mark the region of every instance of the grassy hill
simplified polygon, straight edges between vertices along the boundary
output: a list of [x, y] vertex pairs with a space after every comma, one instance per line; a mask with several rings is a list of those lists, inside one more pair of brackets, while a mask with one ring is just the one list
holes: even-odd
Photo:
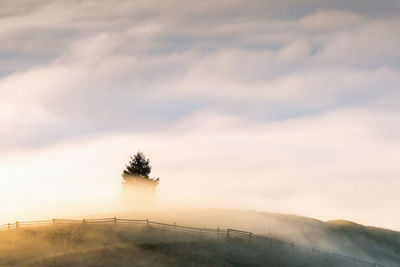
[[267, 243], [239, 239], [209, 238], [192, 233], [185, 233], [162, 229], [114, 225], [70, 225], [68, 226], [53, 226], [5, 231], [0, 233], [0, 266], [353, 266], [339, 264], [330, 258], [311, 257], [298, 251], [271, 246]]
[[202, 227], [214, 227], [217, 225], [224, 228], [231, 228], [247, 230], [259, 234], [268, 235], [272, 237], [310, 247], [318, 248], [325, 251], [334, 252], [353, 257], [364, 259], [373, 262], [380, 262], [389, 266], [400, 266], [400, 232], [374, 227], [366, 226], [343, 220], [330, 221], [326, 222], [306, 217], [299, 216], [264, 212], [237, 210], [213, 209], [204, 209], [200, 210], [181, 210], [174, 212], [169, 210], [168, 215], [160, 215], [159, 219], [164, 220], [175, 220], [183, 224], [192, 225]]
[[[337, 262], [330, 257], [311, 256], [301, 250], [272, 246], [267, 242], [261, 242], [240, 239], [212, 238], [199, 234], [144, 227], [136, 227], [124, 225], [75, 225], [63, 226], [51, 226], [13, 230], [0, 232], [0, 266], [368, 266]], [[309, 218], [290, 215], [231, 210], [192, 210], [190, 211], [168, 212], [168, 216], [178, 218], [180, 224], [206, 227], [218, 225], [224, 229], [228, 225], [233, 228], [248, 230], [261, 234], [268, 234], [272, 237], [302, 245], [384, 264], [388, 266], [400, 266], [400, 233], [375, 227], [369, 227], [346, 221], [334, 221], [324, 222]], [[156, 220], [167, 219], [164, 214], [158, 214]], [[138, 214], [130, 214], [137, 218]]]

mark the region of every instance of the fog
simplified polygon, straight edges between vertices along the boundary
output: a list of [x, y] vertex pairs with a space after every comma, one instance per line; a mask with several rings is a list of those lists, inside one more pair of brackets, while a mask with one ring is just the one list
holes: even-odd
[[[344, 218], [363, 223], [359, 210], [352, 212], [351, 206], [347, 212], [339, 206], [327, 208], [325, 203], [316, 203], [313, 197], [306, 198], [299, 196], [291, 203], [282, 201], [282, 197], [287, 197], [284, 192], [292, 192], [294, 186], [298, 190], [307, 177], [301, 179], [298, 184], [287, 185], [288, 181], [279, 171], [268, 165], [269, 173], [263, 173], [264, 177], [260, 177], [258, 164], [262, 164], [261, 155], [242, 159], [242, 155], [251, 155], [249, 151], [243, 149], [239, 155], [229, 154], [227, 149], [232, 140], [222, 147], [214, 146], [210, 153], [209, 147], [200, 149], [206, 143], [211, 143], [218, 137], [218, 144], [227, 139], [226, 135], [219, 137], [213, 133], [206, 133], [194, 143], [192, 138], [182, 135], [176, 140], [177, 133], [161, 136], [157, 133], [131, 136], [123, 134], [100, 136], [69, 143], [60, 143], [49, 149], [26, 151], [1, 158], [2, 178], [7, 177], [1, 188], [0, 224], [9, 222], [41, 219], [64, 218], [95, 218], [112, 217], [138, 219], [148, 219], [156, 221], [196, 227], [223, 228], [231, 228], [249, 231], [306, 246], [380, 262], [384, 259], [388, 261], [396, 255], [395, 249], [385, 243], [386, 238], [397, 238], [395, 234], [377, 232], [377, 240], [363, 242], [366, 234], [358, 233], [358, 227], [353, 231], [343, 233], [341, 228], [312, 219], [272, 213], [277, 212], [309, 216], [322, 220]], [[139, 197], [124, 189], [121, 173], [133, 152], [139, 150], [145, 151], [153, 168], [150, 177], [160, 177], [160, 182], [154, 194]], [[313, 193], [316, 188], [308, 188], [307, 182], [303, 189]], [[382, 218], [375, 218], [376, 225], [382, 224]], [[271, 152], [272, 156], [279, 160], [279, 153]], [[369, 217], [364, 221], [370, 225], [373, 219]], [[262, 196], [257, 195], [259, 191], [267, 192]], [[241, 141], [240, 135], [232, 138]], [[295, 176], [291, 176], [291, 182], [296, 181]], [[232, 164], [236, 161], [242, 165]], [[286, 170], [285, 175], [291, 174]], [[258, 151], [252, 148], [251, 152]]]
[[[193, 128], [193, 132], [180, 132], [178, 127], [169, 132], [140, 134], [128, 134], [120, 133], [86, 137], [74, 142], [62, 142], [50, 147], [14, 152], [0, 157], [2, 187], [0, 187], [1, 211], [1, 222], [29, 219], [88, 215], [106, 211], [112, 213], [127, 210], [121, 200], [122, 184], [121, 173], [130, 156], [140, 149], [150, 158], [153, 169], [151, 175], [161, 179], [156, 191], [156, 205], [161, 208], [227, 208], [287, 213], [312, 217], [323, 220], [346, 219], [365, 224], [398, 229], [398, 218], [391, 215], [397, 211], [395, 205], [399, 181], [389, 177], [397, 172], [394, 162], [396, 153], [393, 146], [386, 146], [372, 137], [369, 144], [357, 139], [358, 132], [368, 133], [369, 129], [349, 127], [354, 122], [350, 119], [348, 128], [343, 128], [343, 135], [333, 132], [330, 145], [322, 145], [333, 155], [339, 152], [340, 157], [326, 157], [317, 139], [328, 134], [324, 117], [301, 122], [294, 126], [286, 123], [278, 123], [265, 128], [251, 126], [247, 131], [238, 130], [234, 121], [224, 120], [227, 129], [215, 131], [215, 127]], [[386, 183], [380, 183], [372, 177], [372, 173], [379, 173], [385, 167]], [[321, 124], [321, 132], [310, 133], [307, 129], [308, 124]], [[348, 138], [349, 134], [354, 134], [352, 147], [347, 149], [346, 144], [340, 145], [343, 140]], [[376, 163], [366, 166], [364, 162], [372, 160]], [[294, 127], [298, 132], [291, 134]]]
[[[44, 219], [59, 217], [117, 216], [142, 217], [193, 224], [223, 225], [260, 232], [270, 231], [306, 242], [302, 234], [290, 227], [275, 228], [275, 218], [267, 222], [253, 214], [247, 220], [225, 212], [210, 221], [201, 210], [250, 210], [302, 215], [322, 220], [345, 219], [368, 225], [400, 230], [399, 201], [400, 116], [398, 103], [400, 99], [399, 6], [398, 1], [294, 1], [203, 1], [189, 4], [181, 0], [172, 0], [161, 4], [157, 1], [36, 1], [35, 5], [22, 1], [0, 1], [0, 224], [17, 220]], [[151, 206], [145, 201], [127, 201], [123, 194], [121, 173], [130, 156], [140, 150], [150, 158], [154, 177], [161, 177]]]
[[[102, 218], [114, 215], [120, 218], [149, 218], [153, 221], [186, 226], [216, 229], [220, 229], [220, 240], [215, 240], [216, 236], [202, 235], [198, 232], [186, 233], [170, 229], [160, 230], [155, 227], [138, 228], [133, 225], [108, 223], [108, 225], [96, 225], [79, 223], [71, 225], [48, 225], [44, 227], [22, 228], [18, 230], [0, 231], [0, 266], [25, 262], [32, 266], [70, 266], [72, 261], [78, 260], [82, 263], [112, 265], [117, 263], [132, 264], [132, 254], [135, 263], [153, 261], [156, 255], [140, 250], [144, 248], [156, 248], [160, 245], [160, 253], [167, 253], [169, 246], [173, 246], [173, 250], [166, 254], [162, 261], [164, 265], [175, 259], [175, 252], [181, 255], [178, 259], [180, 263], [187, 260], [196, 261], [195, 252], [201, 248], [202, 256], [209, 260], [213, 259], [213, 255], [207, 255], [207, 250], [211, 249], [225, 263], [231, 261], [225, 258], [234, 249], [238, 262], [248, 261], [247, 255], [260, 255], [251, 259], [266, 264], [268, 258], [272, 256], [279, 261], [289, 261], [294, 266], [306, 261], [307, 266], [321, 266], [321, 259], [326, 266], [347, 266], [343, 262], [332, 259], [332, 252], [359, 259], [386, 264], [386, 266], [396, 266], [399, 259], [399, 233], [354, 225], [350, 225], [346, 222], [325, 223], [309, 218], [270, 213], [231, 209], [167, 208], [154, 205], [149, 199], [155, 195], [150, 195], [143, 198], [135, 197], [130, 199], [135, 201], [146, 200], [147, 204], [117, 213], [100, 213], [89, 216], [75, 217], [75, 219]], [[269, 241], [252, 242], [245, 239], [237, 243], [226, 238], [224, 230], [228, 228], [240, 229], [295, 244], [309, 249], [313, 248], [327, 252], [328, 257], [316, 252], [310, 257], [305, 250], [297, 247], [295, 249], [271, 246]], [[114, 253], [118, 253], [118, 257], [113, 257]], [[353, 260], [348, 266], [353, 266]]]

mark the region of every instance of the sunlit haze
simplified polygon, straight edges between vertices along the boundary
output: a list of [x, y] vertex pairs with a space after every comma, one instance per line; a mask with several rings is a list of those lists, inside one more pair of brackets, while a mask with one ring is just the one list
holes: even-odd
[[130, 209], [121, 199], [122, 181], [121, 174], [130, 156], [141, 150], [149, 157], [152, 168], [151, 177], [161, 177], [156, 191], [156, 204], [159, 209], [175, 207], [224, 208], [289, 213], [325, 220], [344, 219], [364, 224], [400, 230], [399, 202], [400, 146], [400, 4], [398, 0], [276, 1], [180, 1], [94, 1], [0, 0], [0, 224], [19, 219], [66, 217], [123, 212]]

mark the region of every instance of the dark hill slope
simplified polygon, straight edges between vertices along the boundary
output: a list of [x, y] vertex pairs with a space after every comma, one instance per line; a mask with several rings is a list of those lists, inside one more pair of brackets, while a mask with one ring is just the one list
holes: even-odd
[[203, 235], [149, 227], [140, 227], [116, 225], [89, 225], [77, 225], [61, 226], [53, 225], [39, 228], [21, 229], [0, 232], [0, 266], [34, 266], [38, 267], [57, 266], [162, 266], [269, 266], [274, 267], [285, 266], [289, 267], [308, 266], [315, 267], [328, 266], [363, 266], [365, 265], [344, 264], [329, 257], [312, 256], [296, 249], [271, 246], [268, 242], [259, 242], [240, 239], [214, 238], [207, 238]]
[[241, 229], [295, 243], [305, 246], [317, 248], [325, 251], [334, 252], [353, 257], [364, 259], [373, 262], [380, 262], [390, 266], [400, 266], [400, 233], [395, 231], [374, 227], [366, 226], [343, 220], [331, 221], [326, 222], [306, 217], [274, 213], [239, 210], [217, 209], [192, 209], [190, 210], [170, 210], [164, 213], [144, 214], [121, 214], [122, 217], [146, 217], [171, 223], [175, 221], [179, 224], [203, 227], [216, 227]]

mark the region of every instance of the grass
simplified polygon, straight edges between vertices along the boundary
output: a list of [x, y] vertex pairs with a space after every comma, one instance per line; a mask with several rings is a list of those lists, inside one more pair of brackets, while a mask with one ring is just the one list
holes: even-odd
[[69, 225], [67, 226], [50, 226], [26, 229], [20, 229], [0, 232], [0, 266], [61, 266], [198, 266], [347, 266], [334, 261], [329, 257], [312, 257], [299, 251], [293, 251], [289, 248], [285, 249], [269, 245], [268, 242], [259, 242], [246, 240], [221, 238], [217, 239], [198, 234], [153, 228], [116, 225]]

